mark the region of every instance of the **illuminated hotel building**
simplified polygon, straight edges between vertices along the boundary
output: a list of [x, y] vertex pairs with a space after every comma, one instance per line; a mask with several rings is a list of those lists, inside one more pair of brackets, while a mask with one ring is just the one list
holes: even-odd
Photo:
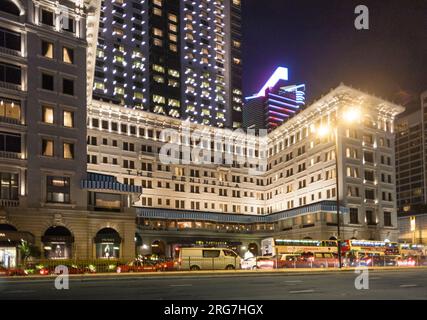
[[245, 128], [260, 129], [267, 129], [269, 132], [276, 129], [301, 111], [305, 104], [305, 85], [290, 85], [288, 81], [288, 69], [282, 67], [277, 69], [261, 90], [254, 96], [246, 98], [245, 108], [243, 116], [243, 125]]
[[182, 0], [135, 0], [131, 1], [115, 0], [103, 0], [102, 5], [96, 60], [94, 88], [93, 97], [98, 100], [112, 102], [124, 107], [142, 110], [212, 126], [236, 128], [241, 126], [242, 119], [241, 50], [241, 41], [240, 0], [200, 0], [196, 1]]
[[[124, 108], [128, 104], [90, 95], [94, 85], [99, 91], [97, 81], [106, 79], [106, 94], [122, 80], [115, 63], [134, 56], [135, 68], [127, 70], [137, 81], [154, 66], [139, 64], [137, 46], [121, 48], [118, 41], [101, 47], [96, 35], [113, 24], [107, 19], [123, 8], [126, 19], [139, 18], [136, 14], [159, 15], [176, 9], [172, 2], [152, 1], [145, 11], [138, 6], [146, 1], [113, 2], [117, 9], [96, 1], [59, 1], [60, 5], [47, 1], [6, 0], [0, 8], [0, 85], [1, 167], [0, 262], [12, 267], [17, 261], [17, 247], [23, 239], [41, 250], [41, 258], [56, 259], [134, 258], [136, 254], [153, 252], [171, 256], [177, 245], [231, 245], [238, 249], [259, 247], [261, 239], [269, 237], [328, 239], [337, 237], [335, 166], [338, 160], [342, 238], [397, 240], [394, 143], [394, 119], [404, 108], [342, 85], [292, 117], [266, 137], [246, 136], [241, 130], [233, 131], [156, 113], [148, 108]], [[142, 25], [159, 35], [155, 28], [172, 28], [168, 19], [175, 20], [183, 31], [183, 17], [189, 13], [203, 25], [213, 23], [202, 10], [209, 15], [222, 8], [221, 1], [201, 1], [198, 6], [183, 1], [177, 19], [168, 14], [166, 20], [153, 19]], [[160, 161], [159, 153], [166, 142], [161, 132], [165, 129], [175, 129], [173, 145], [182, 149], [169, 155], [179, 160], [191, 154], [184, 147], [197, 146], [209, 152], [203, 162], [167, 164]], [[177, 62], [168, 52], [151, 51], [141, 43], [140, 49], [163, 59], [165, 84], [177, 77], [166, 62]], [[223, 72], [226, 84], [228, 69], [197, 65], [193, 60], [194, 74]], [[354, 126], [342, 125], [341, 115], [357, 110], [362, 116]], [[106, 65], [113, 63], [115, 72], [100, 78], [100, 57], [106, 57]], [[338, 155], [334, 153], [335, 146], [332, 132], [322, 137], [318, 135], [323, 127], [337, 127]], [[185, 71], [191, 62], [180, 59], [179, 79], [183, 91]], [[187, 140], [183, 134], [187, 128], [192, 133], [202, 133]], [[146, 105], [154, 108], [161, 99], [148, 100]], [[145, 81], [149, 83], [156, 76], [149, 72]], [[253, 173], [255, 164], [260, 164], [263, 170]], [[126, 23], [126, 31], [132, 33], [132, 24]], [[217, 156], [231, 161], [216, 162]], [[158, 92], [170, 89], [159, 85]], [[224, 4], [224, 19], [229, 8]], [[113, 53], [118, 55], [114, 62], [110, 58]], [[132, 66], [130, 59], [123, 67]], [[210, 141], [215, 136], [222, 141]], [[231, 137], [235, 144], [226, 143]]]
[[[394, 240], [398, 239], [394, 163], [394, 117], [403, 111], [401, 107], [345, 86], [341, 86], [302, 111], [268, 135], [265, 150], [244, 148], [246, 136], [191, 123], [191, 132], [201, 131], [206, 138], [218, 135], [224, 138], [232, 136], [240, 143], [235, 146], [179, 138], [184, 122], [136, 110], [129, 110], [110, 104], [95, 101], [88, 109], [88, 141], [94, 141], [88, 147], [88, 155], [98, 160], [87, 165], [90, 172], [104, 173], [114, 176], [122, 183], [142, 186], [143, 194], [135, 204], [137, 218], [137, 231], [146, 251], [154, 241], [163, 243], [167, 253], [173, 246], [194, 244], [203, 240], [244, 245], [258, 243], [261, 238], [273, 235], [296, 239], [327, 239], [337, 237], [335, 205], [336, 197], [334, 135], [321, 139], [315, 134], [321, 126], [335, 127], [337, 110], [341, 115], [348, 108], [359, 108], [363, 118], [353, 127], [338, 123], [338, 152], [343, 238]], [[160, 161], [159, 152], [165, 144], [161, 132], [165, 128], [176, 128], [180, 148], [201, 145], [205, 150], [231, 156], [235, 160], [247, 153], [250, 159], [244, 165], [236, 161], [229, 165], [213, 164], [165, 164]], [[266, 159], [265, 170], [260, 176], [247, 173], [253, 159]], [[187, 151], [181, 151], [174, 154], [177, 159], [183, 158]]]

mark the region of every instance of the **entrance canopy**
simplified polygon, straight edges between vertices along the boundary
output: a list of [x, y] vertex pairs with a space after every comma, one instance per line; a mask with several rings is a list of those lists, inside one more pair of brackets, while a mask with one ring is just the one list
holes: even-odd
[[31, 233], [18, 231], [16, 228], [11, 225], [7, 224], [0, 224], [0, 245], [5, 246], [15, 246], [20, 244], [22, 240], [26, 241], [29, 243], [34, 243], [34, 237]]

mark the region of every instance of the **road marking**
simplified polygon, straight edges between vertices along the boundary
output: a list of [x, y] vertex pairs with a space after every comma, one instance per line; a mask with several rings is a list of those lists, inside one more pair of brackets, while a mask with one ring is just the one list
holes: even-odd
[[283, 282], [287, 283], [300, 283], [303, 281], [301, 280], [288, 280]]
[[372, 280], [379, 280], [383, 278], [380, 277], [372, 277], [368, 279]]
[[5, 293], [10, 294], [17, 294], [28, 293], [32, 293], [36, 291], [34, 290], [17, 290], [7, 291], [6, 289]]
[[408, 284], [406, 285], [400, 285], [401, 288], [407, 288], [416, 287], [419, 285], [415, 284]]
[[305, 290], [293, 291], [289, 291], [290, 294], [294, 294], [307, 293], [312, 293], [316, 291], [314, 290], [310, 289], [312, 290]]
[[190, 287], [193, 285], [191, 284], [184, 284], [180, 285], [170, 285], [170, 287]]

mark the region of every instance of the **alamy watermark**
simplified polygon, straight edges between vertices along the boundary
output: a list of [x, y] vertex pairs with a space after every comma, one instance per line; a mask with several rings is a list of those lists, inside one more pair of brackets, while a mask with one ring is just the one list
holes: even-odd
[[354, 22], [354, 27], [355, 25], [356, 30], [369, 30], [370, 26], [369, 21], [369, 9], [367, 6], [363, 5], [358, 5], [355, 9], [356, 18]]
[[236, 131], [207, 128], [202, 130], [191, 130], [191, 126], [184, 126], [177, 130], [173, 129], [166, 129], [161, 131], [160, 136], [160, 140], [166, 142], [160, 150], [159, 158], [162, 164], [169, 165], [202, 165], [233, 166], [244, 167], [248, 169], [248, 174], [256, 176], [264, 174], [267, 170], [268, 143], [267, 130], [258, 130], [258, 134], [253, 130], [234, 130]]

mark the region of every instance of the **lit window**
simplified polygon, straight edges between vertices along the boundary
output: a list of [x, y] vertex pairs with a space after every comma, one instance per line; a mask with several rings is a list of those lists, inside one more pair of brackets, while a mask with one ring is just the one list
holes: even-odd
[[153, 12], [155, 15], [162, 16], [162, 10], [156, 7], [154, 7], [153, 10]]
[[42, 119], [43, 122], [49, 124], [53, 124], [54, 122], [54, 111], [52, 107], [44, 106], [43, 106], [42, 110], [43, 114]]
[[64, 127], [73, 128], [74, 126], [74, 113], [70, 111], [64, 111], [63, 114], [63, 125]]
[[158, 95], [153, 95], [153, 101], [154, 103], [165, 104], [166, 102], [166, 101], [165, 97]]
[[42, 41], [42, 53], [43, 57], [44, 57], [48, 58], [53, 59], [53, 43], [45, 41]]
[[66, 203], [70, 202], [70, 178], [47, 176], [47, 201], [49, 202], [62, 203]]
[[75, 63], [74, 62], [74, 50], [66, 47], [63, 47], [63, 62], [71, 64]]
[[175, 42], [177, 42], [177, 36], [174, 34], [169, 34], [169, 37], [170, 41]]
[[63, 158], [66, 159], [74, 159], [74, 144], [70, 143], [63, 143]]
[[168, 72], [169, 75], [173, 77], [178, 78], [180, 77], [180, 75], [179, 71], [173, 69], [169, 69]]
[[157, 46], [162, 47], [163, 45], [163, 41], [161, 39], [155, 38], [154, 39], [154, 45]]
[[153, 33], [154, 35], [159, 37], [163, 37], [163, 32], [162, 30], [157, 28], [153, 28]]
[[165, 81], [164, 77], [158, 75], [154, 75], [156, 76], [153, 76], [153, 78], [155, 82], [163, 84]]
[[48, 157], [53, 157], [54, 155], [54, 144], [53, 140], [47, 139], [43, 139], [42, 142], [42, 155]]
[[173, 44], [170, 44], [169, 47], [170, 51], [175, 52], [179, 51], [178, 50], [177, 45]]
[[178, 33], [177, 26], [177, 25], [170, 23], [169, 24], [169, 30], [176, 33], [177, 31]]
[[168, 17], [170, 21], [177, 23], [178, 21], [177, 16], [173, 14], [169, 14]]
[[0, 100], [0, 117], [3, 117], [11, 119], [20, 120], [21, 114], [21, 108], [20, 103], [19, 101], [7, 100], [6, 100], [2, 98]]
[[142, 93], [140, 92], [135, 92], [134, 94], [134, 98], [137, 99], [143, 100], [144, 97]]
[[165, 73], [165, 70], [163, 66], [155, 64], [153, 64], [153, 70], [160, 73]]

